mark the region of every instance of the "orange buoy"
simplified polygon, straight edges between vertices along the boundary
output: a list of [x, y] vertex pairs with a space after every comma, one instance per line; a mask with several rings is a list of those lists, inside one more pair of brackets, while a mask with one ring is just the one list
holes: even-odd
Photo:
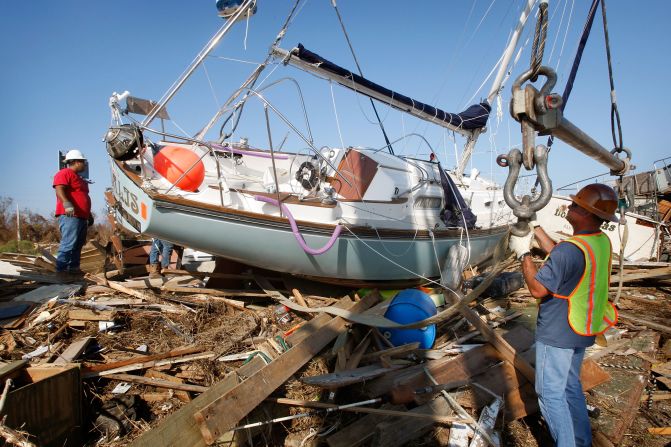
[[197, 154], [185, 148], [170, 146], [166, 146], [159, 151], [154, 157], [154, 167], [157, 172], [179, 188], [185, 191], [195, 192], [203, 182], [205, 174], [204, 164]]

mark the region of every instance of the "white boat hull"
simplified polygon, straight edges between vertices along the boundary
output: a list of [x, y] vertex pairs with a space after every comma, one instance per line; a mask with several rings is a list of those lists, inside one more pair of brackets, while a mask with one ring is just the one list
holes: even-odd
[[[628, 227], [628, 236], [624, 251], [625, 260], [632, 261], [645, 261], [656, 259], [659, 246], [659, 231], [654, 222], [642, 216], [626, 213], [626, 223]], [[560, 240], [569, 237], [573, 231], [571, 226], [565, 218], [568, 206], [572, 203], [570, 198], [561, 196], [553, 196], [548, 204], [541, 210], [537, 212], [537, 219], [540, 225], [553, 237]], [[613, 253], [619, 254], [620, 250], [623, 227], [617, 223], [607, 222], [601, 227], [603, 232], [609, 236], [613, 247]]]

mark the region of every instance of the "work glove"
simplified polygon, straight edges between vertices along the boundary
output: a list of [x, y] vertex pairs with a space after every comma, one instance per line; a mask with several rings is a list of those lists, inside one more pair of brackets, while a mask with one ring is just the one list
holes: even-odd
[[87, 220], [87, 226], [90, 227], [94, 224], [94, 218], [91, 214]]
[[75, 211], [74, 207], [72, 203], [65, 201], [67, 202], [63, 202], [64, 212], [65, 210], [65, 215], [69, 217], [73, 217], [75, 215]]
[[524, 236], [516, 236], [511, 234], [509, 242], [509, 247], [515, 254], [519, 261], [525, 255], [530, 253], [531, 244], [533, 237], [533, 230], [529, 229], [531, 230]]

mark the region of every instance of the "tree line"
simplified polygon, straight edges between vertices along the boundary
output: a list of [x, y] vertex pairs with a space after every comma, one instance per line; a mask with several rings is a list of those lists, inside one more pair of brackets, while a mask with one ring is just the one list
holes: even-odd
[[[17, 210], [12, 198], [0, 196], [0, 252], [36, 252], [35, 244], [57, 244], [61, 238], [57, 219], [52, 215], [46, 216], [28, 209], [22, 209], [18, 211], [19, 217], [17, 222]], [[105, 246], [113, 231], [107, 220], [99, 216], [94, 216], [96, 219], [93, 226], [88, 231], [87, 240], [95, 239]]]

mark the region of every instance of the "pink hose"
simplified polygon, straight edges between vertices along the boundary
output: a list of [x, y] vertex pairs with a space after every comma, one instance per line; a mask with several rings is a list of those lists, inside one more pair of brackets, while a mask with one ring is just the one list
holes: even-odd
[[319, 255], [324, 253], [331, 248], [339, 236], [343, 228], [338, 224], [328, 242], [320, 249], [313, 249], [308, 246], [300, 233], [293, 216], [286, 205], [279, 202], [275, 199], [263, 196], [255, 196], [254, 199], [280, 207], [283, 212], [287, 217], [291, 226], [294, 235], [298, 243], [305, 252], [312, 255]]

